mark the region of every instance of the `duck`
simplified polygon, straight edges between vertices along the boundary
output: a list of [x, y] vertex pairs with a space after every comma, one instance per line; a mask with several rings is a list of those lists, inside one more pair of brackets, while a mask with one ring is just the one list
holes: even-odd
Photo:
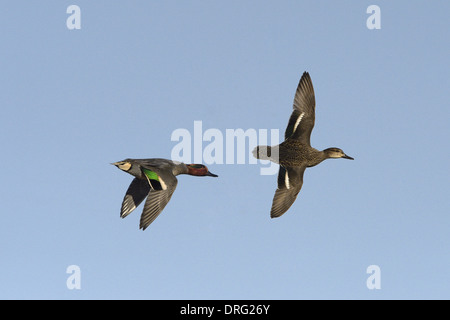
[[293, 110], [288, 122], [285, 132], [284, 140], [281, 144], [274, 146], [256, 146], [252, 153], [254, 157], [258, 159], [269, 160], [280, 165], [278, 174], [277, 187], [273, 200], [270, 214], [271, 218], [276, 218], [282, 216], [292, 205], [295, 201], [303, 185], [303, 178], [306, 168], [314, 167], [326, 159], [336, 159], [340, 158], [354, 160], [354, 158], [346, 155], [342, 149], [334, 147], [328, 148], [320, 151], [312, 147], [310, 143], [310, 138], [315, 122], [315, 94], [311, 78], [308, 72], [304, 72], [298, 84], [293, 103]]
[[110, 163], [121, 170], [135, 177], [132, 181], [124, 197], [121, 208], [120, 217], [124, 218], [136, 209], [143, 200], [147, 197], [140, 220], [140, 229], [145, 230], [159, 215], [170, 200], [177, 186], [178, 181], [176, 177], [181, 174], [186, 174], [194, 176], [200, 176], [219, 177], [210, 172], [206, 166], [202, 164], [187, 164], [180, 162], [160, 158], [146, 159], [128, 159], [121, 161]]

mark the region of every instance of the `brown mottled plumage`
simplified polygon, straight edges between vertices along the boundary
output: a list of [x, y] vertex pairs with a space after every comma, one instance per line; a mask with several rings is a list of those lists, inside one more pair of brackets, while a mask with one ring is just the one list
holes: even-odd
[[275, 193], [272, 206], [271, 213], [272, 218], [281, 216], [288, 210], [295, 201], [303, 183], [303, 175], [306, 168], [315, 166], [328, 158], [344, 158], [353, 160], [353, 158], [348, 156], [339, 148], [330, 148], [320, 151], [310, 146], [310, 137], [315, 121], [315, 98], [313, 86], [309, 75], [306, 71], [299, 82], [294, 100], [293, 109], [285, 134], [285, 141], [276, 146], [257, 146], [253, 151], [253, 155], [259, 159], [269, 160], [281, 165], [278, 176], [278, 187]]

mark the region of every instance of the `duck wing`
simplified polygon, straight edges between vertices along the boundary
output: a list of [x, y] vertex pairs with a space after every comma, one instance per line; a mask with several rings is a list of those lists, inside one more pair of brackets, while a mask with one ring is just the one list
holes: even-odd
[[139, 179], [140, 178], [135, 178], [131, 183], [127, 191], [122, 203], [121, 211], [120, 215], [123, 219], [132, 212], [147, 196], [151, 188], [147, 180]]
[[175, 191], [176, 183], [174, 187], [168, 188], [164, 190], [150, 190], [146, 201], [144, 207], [141, 217], [140, 222], [140, 229], [145, 230], [159, 215], [165, 207], [170, 200], [174, 191]]
[[285, 133], [285, 139], [289, 138], [298, 140], [305, 144], [310, 145], [310, 138], [315, 122], [315, 97], [312, 82], [308, 72], [304, 72], [299, 82], [296, 92], [293, 105], [293, 111], [289, 120]]
[[178, 182], [176, 177], [172, 173], [157, 167], [145, 166], [147, 167], [142, 167], [142, 171], [147, 178], [150, 188], [147, 199], [144, 206], [140, 221], [140, 229], [145, 230], [159, 215], [170, 200], [176, 188]]
[[278, 187], [275, 193], [273, 200], [271, 211], [271, 218], [279, 217], [285, 213], [292, 205], [295, 201], [302, 187], [303, 181], [303, 177], [306, 167], [286, 167], [280, 166], [278, 178]]

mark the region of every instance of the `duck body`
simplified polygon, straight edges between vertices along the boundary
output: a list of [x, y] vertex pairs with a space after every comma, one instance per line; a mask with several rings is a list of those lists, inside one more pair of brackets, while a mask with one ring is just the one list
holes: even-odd
[[288, 139], [282, 143], [279, 148], [280, 150], [280, 165], [287, 167], [295, 167], [299, 166], [301, 167], [305, 165], [308, 167], [312, 167], [322, 162], [325, 158], [322, 152], [303, 143], [294, 139]]
[[348, 156], [339, 148], [333, 147], [320, 151], [312, 147], [310, 143], [310, 138], [315, 122], [315, 97], [311, 79], [306, 71], [302, 76], [297, 88], [294, 100], [292, 113], [285, 132], [285, 141], [276, 146], [257, 146], [253, 151], [253, 155], [257, 158], [271, 161], [280, 164], [280, 168], [278, 176], [278, 187], [275, 193], [272, 205], [271, 214], [272, 218], [279, 217], [285, 213], [292, 205], [295, 201], [303, 185], [303, 177], [305, 169], [317, 165], [323, 161], [330, 158], [342, 158], [354, 160]]
[[257, 151], [253, 153], [258, 159], [269, 160], [285, 167], [296, 167], [300, 166], [313, 167], [325, 160], [326, 158], [322, 152], [303, 143], [293, 139], [287, 139], [281, 144], [274, 146], [262, 146], [262, 148], [267, 148], [267, 156], [261, 155], [257, 156]]
[[123, 200], [120, 215], [123, 219], [129, 214], [147, 197], [141, 217], [140, 228], [144, 230], [155, 220], [169, 202], [178, 183], [176, 176], [183, 174], [187, 174], [197, 176], [207, 176], [218, 177], [210, 172], [205, 165], [199, 164], [187, 164], [166, 159], [156, 158], [151, 159], [126, 159], [112, 164], [135, 177], [128, 189]]
[[114, 163], [118, 168], [140, 179], [146, 180], [148, 177], [146, 174], [146, 169], [156, 173], [164, 176], [170, 180], [174, 177], [180, 174], [188, 174], [188, 168], [186, 164], [166, 159], [158, 158], [151, 159], [126, 159], [122, 161]]

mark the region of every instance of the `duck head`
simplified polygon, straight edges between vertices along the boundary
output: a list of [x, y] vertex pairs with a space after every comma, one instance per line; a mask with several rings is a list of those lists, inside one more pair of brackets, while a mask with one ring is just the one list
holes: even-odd
[[337, 148], [333, 147], [323, 150], [323, 151], [327, 157], [328, 158], [341, 158], [353, 160], [355, 159], [345, 154], [342, 149]]
[[131, 169], [132, 165], [131, 161], [128, 159], [125, 160], [113, 163], [110, 164], [114, 165], [121, 170], [127, 172]]
[[142, 173], [139, 165], [132, 159], [125, 159], [125, 160], [113, 163], [110, 164], [114, 165], [121, 170], [130, 174], [137, 177], [141, 176]]
[[208, 168], [204, 165], [200, 164], [187, 164], [188, 172], [189, 175], [200, 176], [206, 176], [217, 177], [219, 176], [214, 174], [210, 172], [209, 172]]

